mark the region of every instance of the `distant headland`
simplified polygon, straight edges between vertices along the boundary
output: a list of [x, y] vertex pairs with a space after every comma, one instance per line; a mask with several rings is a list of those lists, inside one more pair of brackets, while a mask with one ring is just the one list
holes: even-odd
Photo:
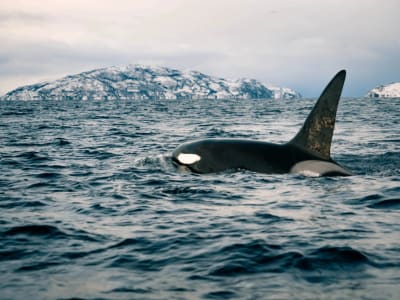
[[400, 98], [400, 82], [396, 82], [398, 83], [394, 83], [383, 85], [381, 85], [372, 89], [367, 93], [366, 97], [371, 98]]

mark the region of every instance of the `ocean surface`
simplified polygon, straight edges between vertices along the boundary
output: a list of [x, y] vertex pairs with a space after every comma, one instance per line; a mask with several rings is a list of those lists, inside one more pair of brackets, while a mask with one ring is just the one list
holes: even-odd
[[222, 137], [264, 140], [278, 143], [288, 141], [300, 128], [316, 99], [227, 101], [206, 100], [93, 102], [67, 101], [0, 102], [0, 299], [387, 299], [400, 299], [400, 99], [344, 99], [340, 102], [332, 150], [333, 158], [357, 174], [350, 177], [317, 178], [300, 175], [268, 175], [239, 170], [207, 175], [199, 175], [178, 171], [171, 162], [170, 154], [180, 143], [200, 138]]

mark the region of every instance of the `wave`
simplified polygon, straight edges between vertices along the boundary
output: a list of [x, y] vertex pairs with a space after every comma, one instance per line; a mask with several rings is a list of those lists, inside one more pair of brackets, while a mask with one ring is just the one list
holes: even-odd
[[219, 261], [219, 263], [210, 267], [206, 276], [229, 277], [257, 273], [285, 273], [292, 269], [296, 269], [300, 271], [305, 272], [304, 276], [308, 276], [310, 272], [324, 272], [333, 273], [340, 270], [347, 270], [347, 272], [354, 272], [373, 263], [367, 255], [360, 251], [347, 246], [324, 246], [313, 250], [301, 251], [297, 250], [285, 251], [281, 245], [268, 244], [261, 240], [256, 240], [245, 243], [238, 243], [223, 247], [217, 252], [213, 252], [203, 253], [202, 259], [208, 259], [212, 261]]
[[68, 236], [68, 235], [59, 229], [58, 227], [50, 225], [22, 225], [24, 226], [19, 226], [13, 227], [9, 229], [2, 233], [5, 236], [26, 235], [31, 236], [40, 236], [48, 238], [64, 238]]
[[386, 199], [377, 201], [374, 203], [367, 205], [367, 207], [377, 209], [400, 209], [400, 198], [394, 198], [392, 199]]
[[396, 176], [400, 174], [400, 169], [397, 167], [400, 166], [400, 152], [389, 151], [381, 154], [359, 155], [343, 155], [337, 160], [350, 169], [357, 175], [380, 176]]
[[54, 143], [53, 141], [54, 145], [62, 147], [64, 146], [71, 145], [71, 142], [68, 140], [64, 138], [58, 137], [60, 138], [55, 138]]
[[119, 155], [108, 151], [100, 150], [95, 150], [97, 149], [91, 150], [87, 149], [82, 152], [86, 155], [87, 155], [91, 156], [99, 160], [104, 160], [112, 158], [119, 156]]
[[21, 207], [22, 208], [41, 208], [47, 206], [48, 204], [42, 201], [34, 200], [30, 200], [10, 199], [6, 199], [9, 201], [4, 201], [4, 198], [3, 201], [0, 202], [0, 208], [10, 209], [15, 208]]
[[376, 193], [370, 194], [360, 198], [352, 199], [347, 202], [350, 204], [357, 205], [361, 205], [369, 208], [376, 209], [400, 209], [400, 198], [391, 195], [397, 195], [399, 188], [394, 188], [392, 189], [383, 190], [382, 193]]
[[30, 224], [28, 225], [14, 226], [2, 232], [1, 235], [10, 238], [21, 235], [28, 237], [38, 237], [46, 239], [56, 240], [61, 239], [71, 239], [78, 240], [95, 242], [99, 242], [103, 241], [103, 237], [101, 235], [89, 233], [81, 229], [70, 228], [63, 230], [58, 227], [53, 225], [41, 224]]
[[158, 154], [158, 155], [143, 157], [142, 158], [138, 158], [133, 162], [133, 166], [136, 168], [140, 168], [147, 172], [156, 171], [157, 171], [161, 170], [166, 172], [170, 171], [175, 172], [176, 170], [172, 162], [171, 156], [167, 155]]
[[369, 263], [368, 257], [360, 251], [359, 251], [347, 246], [341, 247], [325, 246], [312, 251], [297, 261], [295, 265], [299, 269], [307, 271], [322, 270], [337, 270], [337, 269], [350, 271], [355, 267], [359, 265], [363, 265]]

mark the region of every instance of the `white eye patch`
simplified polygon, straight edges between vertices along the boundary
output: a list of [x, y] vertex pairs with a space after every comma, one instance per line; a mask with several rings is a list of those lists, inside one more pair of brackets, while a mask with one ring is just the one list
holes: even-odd
[[177, 157], [178, 161], [183, 164], [189, 165], [199, 161], [201, 160], [201, 158], [200, 156], [196, 154], [192, 154], [180, 153]]

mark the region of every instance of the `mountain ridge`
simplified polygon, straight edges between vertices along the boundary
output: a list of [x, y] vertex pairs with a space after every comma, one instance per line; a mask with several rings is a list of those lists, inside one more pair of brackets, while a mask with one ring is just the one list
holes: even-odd
[[301, 98], [300, 94], [292, 89], [276, 87], [269, 87], [254, 79], [244, 78], [233, 80], [207, 75], [197, 71], [183, 71], [165, 67], [140, 65], [136, 64], [116, 67], [114, 66], [86, 71], [76, 74], [66, 76], [56, 80], [21, 86], [5, 94], [0, 100], [44, 100], [48, 99], [63, 100], [79, 99], [84, 100], [106, 100], [129, 99], [246, 99], [282, 98], [286, 99]]

